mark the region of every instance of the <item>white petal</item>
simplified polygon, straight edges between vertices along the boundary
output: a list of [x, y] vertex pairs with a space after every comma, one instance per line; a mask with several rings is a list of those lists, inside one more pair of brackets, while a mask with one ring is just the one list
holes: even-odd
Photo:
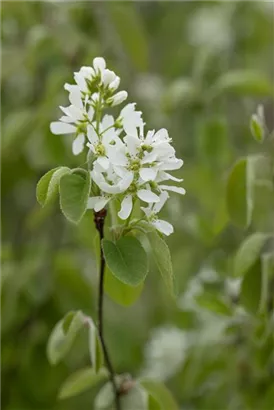
[[75, 121], [80, 120], [83, 118], [83, 111], [75, 106], [71, 105], [68, 107], [64, 107], [60, 106], [60, 109], [68, 116], [74, 119]]
[[100, 57], [96, 57], [95, 59], [94, 57], [93, 64], [94, 68], [97, 72], [100, 71], [98, 72], [103, 72], [106, 66], [106, 62], [105, 62], [104, 58]]
[[157, 173], [157, 169], [155, 168], [141, 168], [140, 170], [140, 174], [141, 178], [145, 181], [154, 181], [156, 177]]
[[73, 118], [66, 116], [61, 116], [60, 119], [61, 122], [69, 123], [73, 123], [75, 122]]
[[84, 134], [79, 134], [74, 140], [72, 146], [72, 151], [74, 155], [77, 155], [81, 153], [84, 149], [85, 138]]
[[76, 131], [76, 127], [73, 125], [66, 123], [64, 123], [59, 121], [57, 122], [52, 122], [50, 125], [50, 129], [52, 133], [57, 135], [64, 134], [70, 134], [75, 132]]
[[173, 160], [167, 161], [162, 164], [161, 169], [164, 170], [176, 170], [182, 167], [183, 164], [183, 160], [179, 159], [175, 159]]
[[141, 162], [142, 162], [142, 164], [150, 163], [154, 162], [157, 158], [157, 153], [153, 151], [149, 153], [146, 152]]
[[184, 195], [186, 193], [185, 189], [180, 187], [174, 186], [159, 185], [159, 189], [160, 187], [161, 189], [170, 191], [178, 193]]
[[160, 195], [160, 197], [159, 195], [160, 200], [159, 202], [154, 204], [153, 209], [154, 212], [156, 213], [160, 212], [160, 211], [166, 202], [169, 197], [169, 194], [165, 191], [163, 191]]
[[122, 103], [123, 101], [127, 99], [128, 95], [129, 94], [125, 91], [121, 91], [113, 95], [110, 99], [111, 106], [115, 106]]
[[74, 84], [73, 85], [66, 83], [65, 82], [64, 89], [70, 92], [74, 90], [78, 90], [78, 86]]
[[160, 199], [156, 194], [149, 190], [142, 189], [138, 191], [137, 194], [138, 197], [145, 202], [151, 203], [155, 202], [159, 202], [160, 200]]
[[177, 182], [182, 182], [183, 180], [184, 179], [174, 177], [174, 176], [170, 174], [165, 172], [161, 172], [159, 176], [160, 177], [159, 181], [171, 180]]
[[153, 137], [155, 132], [154, 130], [149, 130], [147, 133], [147, 134], [144, 141], [145, 141], [145, 144], [150, 145], [151, 145], [153, 141]]
[[109, 146], [108, 149], [108, 156], [110, 160], [110, 162], [114, 165], [122, 166], [126, 166], [128, 164], [128, 160], [125, 153], [125, 152], [124, 148], [123, 151], [119, 149], [119, 150], [114, 146]]
[[118, 184], [121, 191], [122, 192], [123, 192], [128, 189], [132, 182], [134, 177], [134, 173], [132, 172], [128, 172], [126, 176], [118, 183], [120, 184]]
[[80, 108], [78, 109], [83, 109], [83, 103], [81, 97], [81, 92], [79, 88], [77, 86], [77, 89], [72, 89], [70, 92], [69, 97], [70, 103], [74, 106]]
[[171, 140], [169, 138], [168, 131], [165, 129], [163, 128], [159, 130], [154, 134], [153, 140], [158, 141], [167, 141]]
[[122, 166], [118, 166], [114, 165], [113, 168], [114, 171], [119, 177], [124, 178], [127, 174], [128, 176], [128, 171], [123, 167]]
[[80, 90], [87, 93], [88, 89], [84, 74], [80, 72], [77, 73], [74, 73], [74, 77], [75, 81], [79, 87]]
[[126, 195], [122, 202], [120, 211], [118, 212], [118, 216], [122, 219], [124, 220], [128, 218], [130, 216], [132, 209], [132, 196], [130, 195]]
[[116, 76], [116, 74], [112, 71], [108, 69], [105, 69], [102, 75], [102, 81], [105, 86], [107, 86], [112, 82], [115, 80]]
[[107, 170], [109, 166], [109, 159], [107, 157], [99, 156], [97, 160], [98, 164], [105, 170]]
[[93, 127], [94, 126], [88, 125], [87, 128], [87, 135], [88, 139], [91, 143], [92, 144], [94, 145], [98, 143], [98, 136], [96, 132]]
[[94, 108], [91, 106], [90, 106], [88, 111], [87, 114], [89, 120], [91, 121], [93, 120], [94, 112]]
[[98, 212], [105, 207], [105, 205], [109, 202], [110, 198], [101, 196], [96, 196], [98, 197], [91, 197], [88, 199], [87, 208], [88, 209], [94, 209], [96, 213], [97, 212]]
[[109, 84], [109, 88], [113, 90], [113, 91], [117, 89], [119, 87], [120, 83], [120, 77], [116, 76], [116, 78]]
[[135, 156], [137, 153], [138, 147], [140, 146], [141, 142], [138, 138], [134, 137], [135, 136], [126, 135], [124, 139], [125, 144], [126, 143], [128, 151], [131, 156]]
[[152, 204], [149, 204], [148, 207], [144, 208], [146, 207], [140, 207], [141, 211], [142, 209], [143, 211], [146, 215], [148, 218], [152, 213]]
[[174, 229], [172, 225], [169, 223], [163, 220], [157, 220], [153, 222], [152, 223], [152, 224], [157, 230], [161, 232], [167, 236], [168, 236], [173, 233]]

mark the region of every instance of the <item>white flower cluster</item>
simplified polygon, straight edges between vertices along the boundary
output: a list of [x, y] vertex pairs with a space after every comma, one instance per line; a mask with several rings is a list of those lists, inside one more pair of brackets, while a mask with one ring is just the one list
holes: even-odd
[[141, 207], [144, 213], [144, 218], [163, 234], [168, 235], [174, 231], [172, 225], [165, 221], [158, 219], [157, 215], [169, 197], [168, 190], [185, 195], [185, 191], [182, 187], [166, 185], [164, 181], [172, 180], [178, 182], [183, 181], [171, 175], [166, 171], [177, 170], [183, 165], [183, 161], [176, 158], [174, 149], [171, 145], [171, 140], [166, 129], [144, 131], [144, 124], [141, 111], [135, 111], [135, 103], [130, 103], [123, 108], [116, 119], [110, 114], [102, 114], [104, 110], [122, 103], [127, 97], [127, 91], [116, 91], [120, 83], [120, 78], [112, 71], [106, 68], [106, 63], [102, 57], [94, 58], [93, 67], [82, 67], [79, 72], [74, 73], [75, 84], [65, 84], [65, 88], [69, 93], [70, 106], [66, 107], [60, 107], [64, 114], [58, 122], [51, 123], [51, 131], [55, 134], [74, 134], [75, 138], [72, 146], [73, 153], [77, 155], [84, 150], [85, 146], [89, 147], [88, 159], [92, 158], [91, 176], [93, 181], [99, 189], [99, 194], [90, 198], [88, 207], [98, 212], [105, 207], [108, 202], [114, 198], [118, 198], [121, 203], [121, 208], [117, 215], [123, 220], [127, 220], [130, 216], [136, 198], [148, 204], [147, 207]]
[[150, 339], [146, 345], [144, 354], [145, 358], [145, 365], [142, 371], [142, 376], [159, 379], [164, 381], [173, 376], [183, 365], [188, 353], [188, 348], [190, 347], [192, 339], [191, 334], [173, 326], [166, 326], [162, 327], [156, 328], [153, 331]]

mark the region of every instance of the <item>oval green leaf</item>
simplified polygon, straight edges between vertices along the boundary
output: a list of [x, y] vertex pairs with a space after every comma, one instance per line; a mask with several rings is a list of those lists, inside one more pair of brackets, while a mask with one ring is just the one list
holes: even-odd
[[144, 281], [148, 271], [148, 266], [147, 255], [144, 249], [140, 243], [136, 238], [128, 236], [129, 237], [123, 237], [115, 243], [105, 239], [102, 242], [103, 249], [106, 262], [111, 272], [122, 282], [133, 287], [137, 286]]
[[54, 199], [58, 195], [59, 182], [62, 176], [63, 176], [71, 171], [68, 167], [58, 167], [51, 170], [44, 175], [38, 182], [36, 190], [36, 194], [37, 200], [41, 206], [44, 206]]
[[265, 244], [269, 237], [268, 234], [258, 232], [251, 235], [247, 238], [244, 241], [241, 245], [235, 257], [234, 268], [234, 275], [238, 277], [244, 276], [248, 271], [256, 262], [260, 258], [260, 254]]
[[168, 246], [164, 240], [160, 237], [156, 230], [147, 234], [151, 247], [153, 256], [156, 264], [161, 274], [165, 284], [167, 287], [171, 295], [174, 295], [174, 278], [171, 257], [170, 252]]
[[163, 410], [179, 410], [179, 408], [175, 400], [170, 392], [163, 383], [162, 383], [158, 381], [145, 378], [144, 378], [139, 381], [141, 386], [143, 386], [146, 391], [150, 395], [160, 404], [160, 408]]
[[246, 309], [248, 311], [254, 314], [256, 314], [260, 306], [261, 297], [262, 283], [261, 263], [259, 259], [254, 266], [253, 265], [245, 275], [242, 283], [240, 297], [240, 301]]
[[68, 377], [62, 385], [59, 392], [58, 399], [65, 399], [79, 394], [93, 387], [102, 381], [106, 379], [108, 374], [106, 368], [101, 368], [99, 372], [95, 373], [94, 369], [88, 368], [83, 369], [79, 370]]
[[250, 125], [251, 132], [254, 138], [257, 142], [263, 142], [264, 138], [265, 138], [264, 131], [264, 127], [261, 120], [260, 119], [257, 114], [253, 114], [251, 118]]
[[116, 278], [108, 268], [106, 268], [105, 275], [105, 290], [108, 296], [114, 301], [119, 304], [123, 306], [129, 306], [136, 302], [140, 295], [142, 291], [143, 287], [143, 283], [139, 284], [138, 286], [134, 287], [127, 285]]
[[66, 355], [70, 350], [76, 337], [81, 329], [83, 328], [85, 317], [81, 311], [67, 313], [65, 317], [56, 324], [49, 338], [47, 346], [47, 356], [50, 363], [54, 365], [60, 362]]
[[90, 193], [91, 180], [89, 171], [84, 173], [86, 174], [82, 176], [77, 173], [71, 173], [62, 177], [60, 181], [60, 206], [63, 213], [68, 220], [74, 223], [79, 223], [86, 211], [87, 205], [88, 200]]
[[235, 164], [229, 176], [226, 189], [226, 196], [227, 210], [232, 221], [237, 225], [244, 227], [248, 226], [251, 220], [252, 210], [252, 203], [249, 189], [248, 180], [248, 162], [247, 158], [242, 158]]
[[216, 295], [208, 293], [202, 293], [201, 295], [197, 296], [195, 300], [199, 306], [217, 314], [225, 316], [232, 316], [233, 314], [233, 310], [229, 303]]
[[273, 88], [270, 82], [263, 74], [256, 71], [248, 70], [233, 70], [221, 75], [217, 81], [214, 87], [214, 94], [215, 96], [225, 92], [240, 95], [251, 95], [255, 96], [270, 95], [273, 93]]

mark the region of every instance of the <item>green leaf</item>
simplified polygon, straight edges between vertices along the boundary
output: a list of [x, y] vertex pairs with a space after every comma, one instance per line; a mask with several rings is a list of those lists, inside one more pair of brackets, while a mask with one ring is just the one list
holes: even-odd
[[108, 382], [101, 388], [95, 398], [94, 405], [94, 410], [113, 410], [114, 396], [115, 398], [114, 394], [113, 387], [111, 382]]
[[260, 305], [262, 283], [261, 264], [259, 259], [256, 264], [252, 266], [249, 270], [245, 275], [242, 283], [240, 297], [240, 301], [249, 312], [253, 313], [257, 313]]
[[168, 246], [164, 240], [160, 237], [156, 230], [152, 232], [148, 232], [147, 236], [150, 242], [151, 247], [153, 256], [156, 264], [171, 295], [174, 295], [174, 280], [173, 271], [170, 252]]
[[259, 308], [261, 313], [267, 312], [266, 311], [270, 288], [269, 284], [272, 279], [273, 279], [274, 275], [274, 252], [266, 252], [268, 253], [264, 253], [261, 257], [261, 266], [262, 280], [261, 291], [260, 306]]
[[151, 395], [149, 395], [148, 398], [148, 410], [162, 410], [162, 407], [160, 403]]
[[251, 132], [254, 138], [257, 142], [263, 142], [263, 141], [265, 137], [264, 127], [261, 120], [260, 119], [257, 114], [253, 114], [251, 118], [250, 125]]
[[57, 323], [52, 332], [49, 338], [47, 346], [47, 354], [49, 362], [54, 365], [60, 362], [66, 355], [70, 350], [76, 337], [81, 329], [83, 328], [85, 317], [81, 311], [68, 313], [64, 318]]
[[44, 206], [57, 196], [59, 186], [59, 182], [62, 176], [70, 172], [70, 169], [66, 167], [58, 167], [51, 170], [44, 175], [39, 181], [37, 185], [36, 192], [37, 201], [38, 201], [40, 205]]
[[101, 368], [99, 372], [97, 373], [92, 369], [88, 367], [77, 371], [68, 377], [62, 385], [59, 392], [58, 399], [65, 399], [79, 394], [93, 387], [99, 383], [107, 378], [108, 373], [105, 368]]
[[239, 249], [235, 257], [234, 268], [234, 275], [238, 277], [244, 276], [248, 271], [256, 262], [259, 259], [262, 249], [269, 237], [269, 235], [264, 233], [254, 233], [244, 240]]
[[203, 294], [197, 296], [195, 299], [198, 305], [214, 313], [226, 316], [231, 316], [233, 315], [233, 311], [231, 306], [224, 300], [222, 298], [210, 293], [201, 293]]
[[142, 291], [143, 287], [143, 283], [139, 284], [138, 286], [134, 287], [127, 285], [116, 278], [111, 272], [108, 268], [106, 268], [105, 275], [105, 280], [104, 284], [105, 286], [105, 290], [109, 297], [117, 303], [123, 306], [129, 306], [133, 304], [139, 297]]
[[179, 410], [179, 408], [173, 397], [170, 392], [163, 383], [153, 380], [144, 378], [139, 380], [141, 386], [143, 386], [148, 393], [149, 394], [160, 404], [162, 410]]
[[250, 189], [251, 183], [251, 176], [249, 179], [249, 166], [247, 158], [242, 158], [235, 164], [229, 176], [226, 189], [226, 196], [227, 210], [231, 219], [235, 224], [240, 226], [245, 227], [249, 225], [251, 221], [252, 212], [253, 208], [252, 198]]
[[145, 28], [141, 17], [135, 4], [118, 4], [120, 3], [113, 4], [109, 1], [108, 7], [110, 15], [122, 44], [127, 54], [136, 68], [144, 72], [147, 68], [148, 62], [148, 43], [146, 37]]
[[94, 370], [96, 374], [101, 368], [103, 364], [103, 355], [101, 343], [99, 339], [98, 332], [96, 327], [93, 322], [91, 318], [88, 318], [87, 320], [89, 335], [89, 348], [91, 363]]
[[74, 223], [79, 223], [86, 211], [88, 199], [90, 194], [90, 190], [91, 182], [90, 173], [85, 172], [85, 177], [83, 177], [77, 173], [71, 173], [62, 177], [60, 181], [60, 203], [61, 209], [66, 218], [70, 221]]
[[273, 92], [273, 88], [270, 81], [261, 73], [255, 71], [247, 70], [234, 70], [221, 75], [214, 86], [214, 96], [227, 92], [239, 95], [250, 95], [254, 96], [271, 95]]
[[108, 266], [111, 271], [119, 280], [128, 285], [133, 286], [138, 286], [142, 282], [143, 282], [148, 272], [148, 262], [146, 253], [139, 241], [133, 237], [128, 236], [120, 238], [116, 243], [103, 239], [102, 244], [105, 258]]

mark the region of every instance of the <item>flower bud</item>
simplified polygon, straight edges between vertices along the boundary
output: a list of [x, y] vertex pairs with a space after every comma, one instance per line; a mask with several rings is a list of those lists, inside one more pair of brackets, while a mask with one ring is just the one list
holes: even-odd
[[116, 76], [114, 72], [108, 69], [105, 69], [103, 73], [102, 74], [102, 84], [103, 82], [104, 86], [108, 86], [111, 83], [116, 79]]
[[120, 83], [120, 77], [116, 76], [116, 78], [109, 84], [109, 88], [114, 91], [115, 90], [119, 87]]
[[120, 104], [125, 100], [127, 99], [128, 93], [125, 91], [121, 91], [117, 93], [112, 97], [108, 99], [108, 103], [112, 106], [115, 106]]
[[103, 59], [105, 58], [100, 57], [96, 57], [95, 59], [94, 57], [93, 63], [94, 69], [98, 74], [98, 72], [101, 73], [105, 70], [106, 64], [105, 60]]

